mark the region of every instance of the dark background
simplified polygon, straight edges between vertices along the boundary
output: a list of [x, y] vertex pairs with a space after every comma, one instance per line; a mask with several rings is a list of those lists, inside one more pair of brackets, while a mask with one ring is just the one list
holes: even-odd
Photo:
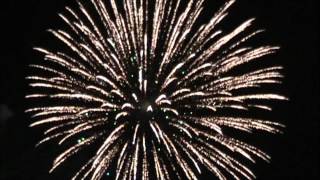
[[[245, 0], [239, 0], [231, 9], [229, 16], [224, 24], [236, 25], [249, 17], [258, 17], [254, 27], [268, 29], [264, 36], [264, 43], [277, 44], [283, 48], [272, 60], [285, 67], [284, 73], [286, 77], [280, 91], [291, 99], [290, 101], [274, 105], [273, 117], [287, 126], [283, 135], [278, 135], [267, 138], [257, 142], [267, 152], [272, 156], [271, 164], [258, 161], [257, 165], [251, 166], [259, 179], [319, 179], [319, 156], [318, 142], [319, 138], [319, 74], [317, 70], [319, 66], [318, 42], [318, 18], [316, 0], [261, 0], [257, 1]], [[62, 180], [66, 177], [70, 177], [74, 172], [67, 167], [60, 169], [51, 176], [47, 173], [56, 152], [54, 144], [45, 145], [39, 148], [34, 148], [35, 143], [41, 138], [41, 132], [36, 128], [27, 128], [31, 121], [29, 117], [23, 113], [28, 104], [24, 99], [27, 88], [24, 78], [29, 72], [27, 65], [31, 63], [36, 63], [39, 59], [32, 47], [45, 44], [55, 43], [55, 41], [47, 41], [49, 34], [44, 30], [61, 26], [61, 22], [57, 15], [58, 12], [62, 12], [65, 5], [75, 6], [72, 1], [60, 0], [49, 1], [39, 0], [8, 0], [0, 2], [0, 75], [0, 180], [18, 180], [57, 179]], [[215, 11], [221, 4], [222, 0], [218, 0], [207, 4], [209, 11]], [[204, 175], [202, 179], [212, 179], [212, 175]]]

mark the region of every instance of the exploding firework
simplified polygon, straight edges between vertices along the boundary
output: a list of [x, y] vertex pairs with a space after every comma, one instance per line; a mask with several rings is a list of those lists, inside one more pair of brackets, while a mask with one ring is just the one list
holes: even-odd
[[104, 177], [107, 171], [114, 172], [116, 179], [197, 179], [205, 168], [222, 180], [228, 177], [254, 179], [255, 175], [248, 169], [244, 163], [234, 158], [238, 154], [253, 162], [255, 157], [268, 161], [270, 157], [266, 153], [251, 145], [227, 135], [226, 130], [250, 132], [257, 130], [273, 133], [280, 132], [281, 124], [237, 115], [252, 109], [272, 110], [265, 104], [265, 100], [283, 100], [287, 98], [277, 94], [258, 93], [259, 86], [280, 83], [282, 76], [279, 72], [282, 68], [277, 66], [243, 72], [236, 68], [276, 51], [278, 47], [269, 46], [253, 47], [244, 47], [243, 43], [263, 30], [246, 33], [254, 20], [251, 18], [227, 34], [217, 29], [217, 25], [223, 20], [234, 0], [227, 1], [208, 22], [201, 25], [196, 23], [203, 10], [205, 0], [183, 2], [164, 0], [125, 0], [121, 3], [111, 0], [107, 3], [101, 0], [90, 0], [90, 12], [87, 4], [78, 2], [79, 7], [76, 11], [69, 8], [60, 17], [68, 26], [68, 30], [48, 30], [67, 47], [61, 52], [34, 48], [45, 55], [43, 65], [31, 65], [40, 75], [28, 76], [33, 92], [26, 97], [36, 100], [39, 106], [28, 109], [35, 121], [31, 126], [47, 126], [45, 137], [39, 144], [56, 139], [59, 145], [66, 143], [69, 147], [56, 158], [50, 171], [54, 170], [69, 158], [85, 148], [96, 148], [92, 156], [75, 175], [73, 179], [83, 178], [100, 179]]

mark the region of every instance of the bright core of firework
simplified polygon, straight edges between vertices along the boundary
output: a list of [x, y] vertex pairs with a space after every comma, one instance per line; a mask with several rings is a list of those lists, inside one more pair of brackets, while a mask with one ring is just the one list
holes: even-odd
[[238, 73], [237, 68], [253, 61], [258, 61], [260, 57], [273, 53], [279, 48], [271, 46], [252, 47], [244, 46], [244, 42], [262, 31], [247, 32], [254, 19], [250, 19], [226, 34], [217, 29], [217, 25], [223, 20], [234, 0], [228, 0], [206, 24], [196, 25], [204, 7], [205, 0], [176, 1], [164, 0], [125, 0], [121, 3], [115, 1], [91, 0], [84, 4], [79, 1], [77, 10], [66, 8], [66, 14], [59, 14], [68, 27], [66, 30], [48, 30], [65, 45], [62, 51], [52, 51], [41, 48], [34, 48], [45, 55], [44, 62], [39, 65], [31, 65], [36, 71], [35, 75], [27, 77], [33, 92], [26, 97], [34, 100], [35, 107], [26, 110], [36, 120], [31, 126], [47, 126], [45, 137], [39, 144], [57, 138], [59, 145], [64, 144], [69, 147], [56, 158], [50, 171], [54, 170], [69, 158], [85, 148], [96, 148], [92, 158], [87, 161], [72, 179], [100, 179], [113, 173], [116, 179], [197, 179], [206, 168], [220, 179], [224, 179], [228, 177], [253, 179], [255, 175], [241, 162], [234, 158], [238, 153], [253, 163], [255, 156], [267, 161], [271, 158], [266, 153], [251, 145], [227, 135], [226, 129], [248, 132], [256, 130], [277, 133], [282, 125], [278, 123], [246, 117], [246, 115], [236, 116], [242, 111], [247, 113], [252, 109], [272, 110], [266, 105], [265, 100], [285, 100], [283, 96], [271, 93], [259, 93], [259, 87], [267, 85], [281, 83], [282, 76], [279, 72], [282, 68], [278, 66], [259, 69]]

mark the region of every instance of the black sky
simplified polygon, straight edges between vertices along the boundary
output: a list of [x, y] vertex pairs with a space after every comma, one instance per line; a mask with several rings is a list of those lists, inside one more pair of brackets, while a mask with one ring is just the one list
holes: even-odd
[[[283, 85], [279, 91], [290, 98], [290, 101], [274, 105], [273, 117], [287, 126], [284, 134], [265, 138], [256, 144], [260, 144], [273, 157], [270, 164], [260, 161], [252, 167], [259, 179], [319, 179], [319, 150], [317, 146], [319, 139], [319, 88], [318, 17], [316, 0], [261, 0], [257, 1], [247, 0], [239, 0], [231, 10], [229, 16], [222, 27], [239, 24], [244, 20], [250, 17], [257, 17], [255, 28], [264, 27], [267, 31], [263, 34], [265, 43], [280, 45], [282, 50], [271, 60], [285, 67], [284, 73], [286, 77]], [[7, 0], [0, 3], [0, 103], [0, 180], [31, 180], [56, 179], [63, 180], [73, 174], [72, 164], [68, 164], [52, 175], [48, 175], [48, 170], [54, 157], [57, 152], [54, 144], [48, 144], [36, 149], [34, 146], [41, 137], [41, 130], [34, 128], [27, 128], [31, 121], [29, 117], [23, 113], [28, 105], [24, 98], [27, 88], [24, 78], [29, 71], [26, 65], [40, 61], [38, 57], [31, 48], [35, 46], [56, 43], [45, 30], [49, 28], [61, 27], [62, 25], [57, 13], [62, 12], [65, 5], [75, 6], [72, 0]], [[212, 0], [206, 8], [212, 11], [217, 9], [222, 0]], [[202, 179], [214, 179], [209, 175], [204, 175]]]

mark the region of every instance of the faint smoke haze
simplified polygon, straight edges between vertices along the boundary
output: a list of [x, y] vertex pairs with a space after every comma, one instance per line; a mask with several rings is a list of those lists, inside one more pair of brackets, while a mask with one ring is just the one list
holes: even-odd
[[4, 104], [0, 104], [0, 124], [1, 126], [5, 125], [6, 121], [11, 117], [13, 116], [13, 112], [10, 110], [8, 106]]

